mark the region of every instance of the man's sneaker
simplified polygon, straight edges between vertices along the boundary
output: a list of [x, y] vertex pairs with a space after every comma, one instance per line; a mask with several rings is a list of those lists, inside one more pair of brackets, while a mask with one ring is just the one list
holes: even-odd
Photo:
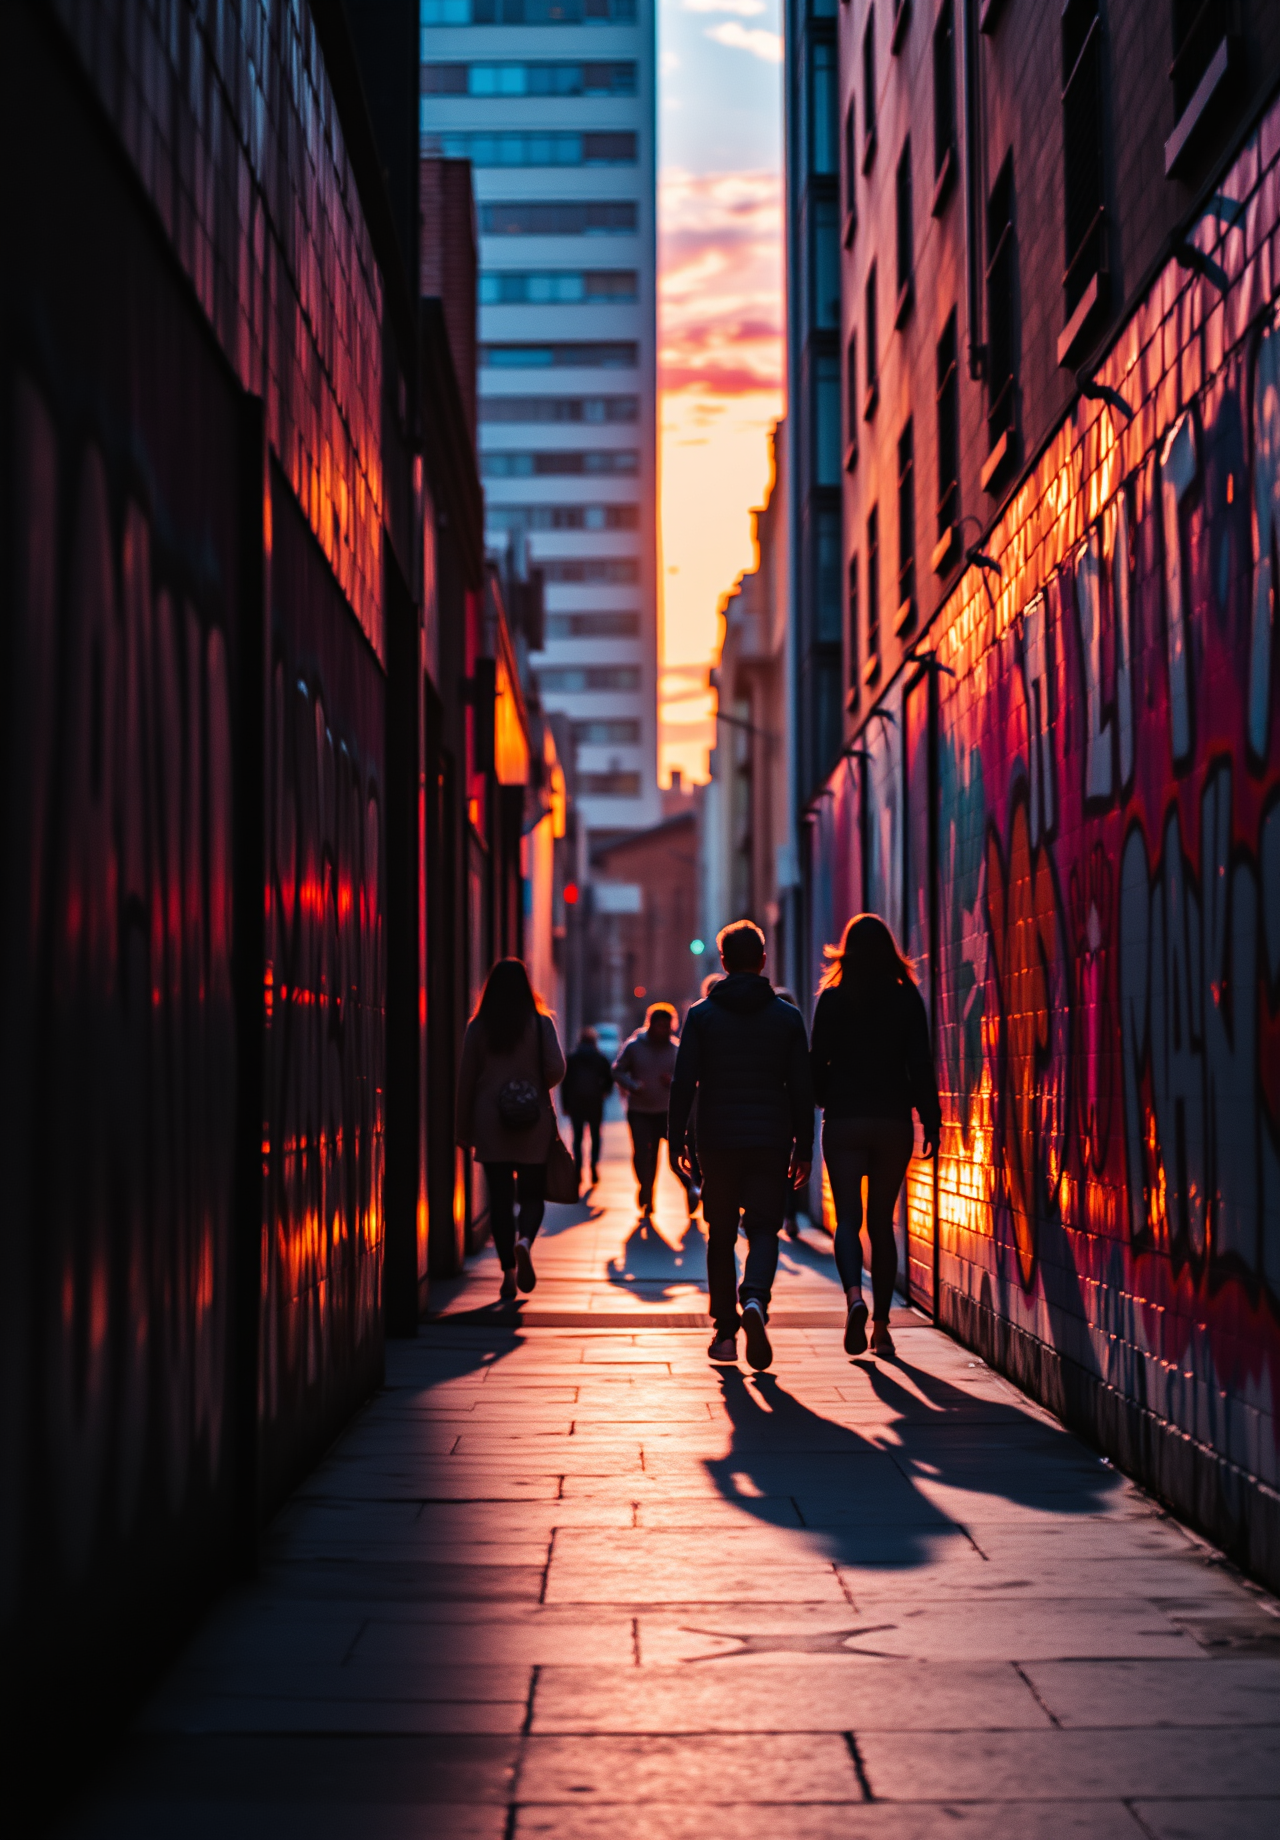
[[531, 1257], [530, 1247], [527, 1241], [520, 1239], [516, 1243], [515, 1253], [516, 1257], [516, 1282], [521, 1291], [530, 1292], [534, 1289], [537, 1281]]
[[515, 1267], [507, 1269], [503, 1273], [500, 1290], [500, 1299], [504, 1301], [515, 1300], [517, 1293], [517, 1282]]
[[885, 1358], [891, 1358], [895, 1352], [895, 1346], [887, 1323], [874, 1323], [871, 1332], [871, 1349], [873, 1354]]
[[708, 1355], [711, 1360], [722, 1363], [733, 1363], [737, 1361], [736, 1334], [722, 1336], [717, 1333], [708, 1347]]
[[768, 1368], [772, 1360], [772, 1351], [766, 1329], [762, 1307], [756, 1299], [749, 1299], [743, 1307], [742, 1319], [746, 1340], [746, 1354], [749, 1364], [758, 1371]]
[[868, 1348], [867, 1330], [868, 1310], [865, 1302], [860, 1298], [849, 1305], [844, 1333], [843, 1345], [846, 1353], [851, 1356], [858, 1356], [864, 1354]]

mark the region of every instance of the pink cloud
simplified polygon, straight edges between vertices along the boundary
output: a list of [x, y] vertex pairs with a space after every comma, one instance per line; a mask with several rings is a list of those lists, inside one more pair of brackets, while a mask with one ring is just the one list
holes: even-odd
[[676, 170], [663, 174], [660, 191], [660, 378], [663, 389], [697, 389], [730, 396], [777, 387], [782, 375], [782, 202], [779, 176], [773, 172], [697, 174]]

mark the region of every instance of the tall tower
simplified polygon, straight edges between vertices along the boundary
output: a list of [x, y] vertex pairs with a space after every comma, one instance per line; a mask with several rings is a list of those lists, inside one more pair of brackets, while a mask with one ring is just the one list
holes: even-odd
[[662, 817], [657, 785], [656, 0], [421, 0], [421, 120], [423, 153], [470, 159], [474, 167], [479, 239], [479, 443], [488, 547], [503, 552], [514, 536], [546, 580], [546, 642], [533, 661], [547, 709], [567, 714], [575, 746], [578, 805], [596, 842], [655, 823]]

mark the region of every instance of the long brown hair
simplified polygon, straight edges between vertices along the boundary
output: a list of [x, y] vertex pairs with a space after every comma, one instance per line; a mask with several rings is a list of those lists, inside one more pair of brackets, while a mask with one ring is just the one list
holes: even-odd
[[907, 986], [914, 982], [911, 963], [901, 953], [891, 930], [877, 914], [861, 913], [849, 920], [838, 944], [826, 944], [822, 950], [827, 963], [819, 984], [819, 991], [838, 988], [855, 999], [871, 996], [878, 988]]
[[496, 1053], [508, 1052], [517, 1045], [534, 1016], [542, 1012], [543, 1006], [532, 987], [525, 964], [520, 958], [508, 957], [495, 962], [487, 978], [473, 1019], [479, 1022], [489, 1049]]

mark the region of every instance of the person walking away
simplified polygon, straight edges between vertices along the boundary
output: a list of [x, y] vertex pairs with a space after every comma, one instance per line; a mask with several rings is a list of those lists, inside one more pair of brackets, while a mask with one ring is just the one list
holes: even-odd
[[[787, 1199], [784, 1211], [784, 1227], [788, 1238], [794, 1241], [800, 1239], [800, 1231], [798, 1219], [799, 1209], [799, 1195], [794, 1187], [788, 1185]], [[775, 985], [775, 994], [782, 1000], [799, 1009], [799, 1004], [793, 992], [787, 988]]]
[[569, 1055], [560, 1094], [561, 1109], [572, 1123], [574, 1161], [580, 1184], [583, 1171], [584, 1132], [589, 1128], [591, 1136], [590, 1174], [592, 1184], [598, 1183], [601, 1135], [604, 1102], [614, 1085], [614, 1078], [609, 1059], [599, 1050], [597, 1033], [592, 1027], [582, 1027], [577, 1045]]
[[[678, 1052], [670, 1098], [669, 1131], [686, 1178], [692, 1166], [688, 1135], [692, 1106], [697, 1102], [697, 1152], [702, 1168], [702, 1203], [708, 1230], [708, 1286], [715, 1333], [708, 1352], [714, 1361], [734, 1361], [740, 1309], [749, 1363], [759, 1371], [773, 1360], [766, 1327], [788, 1187], [799, 1188], [808, 1180], [812, 1154], [814, 1106], [805, 1027], [800, 1011], [777, 996], [765, 975], [765, 939], [759, 928], [745, 919], [723, 928], [716, 940], [726, 976], [688, 1013]], [[749, 1247], [739, 1290], [734, 1249], [741, 1216]]]
[[627, 1095], [627, 1116], [633, 1144], [633, 1164], [638, 1187], [638, 1204], [642, 1216], [651, 1215], [661, 1142], [667, 1134], [669, 1096], [678, 1050], [675, 1009], [667, 1003], [655, 1003], [647, 1010], [644, 1024], [627, 1039], [612, 1069], [619, 1085]]
[[851, 919], [839, 944], [823, 948], [829, 964], [821, 982], [813, 1024], [811, 1058], [815, 1095], [823, 1111], [822, 1150], [830, 1179], [836, 1215], [835, 1255], [848, 1306], [843, 1347], [852, 1356], [867, 1350], [867, 1307], [862, 1295], [862, 1181], [867, 1181], [866, 1224], [870, 1244], [873, 1303], [870, 1347], [877, 1356], [894, 1353], [888, 1321], [898, 1268], [893, 1214], [914, 1146], [913, 1109], [919, 1115], [924, 1133], [923, 1156], [932, 1157], [939, 1141], [941, 1116], [925, 1005], [888, 926], [869, 912]]
[[[508, 957], [494, 964], [464, 1035], [457, 1096], [456, 1141], [473, 1152], [485, 1170], [493, 1236], [502, 1269], [501, 1298], [513, 1299], [518, 1289], [529, 1293], [537, 1283], [530, 1250], [544, 1216], [547, 1157], [558, 1128], [550, 1092], [565, 1073], [565, 1062], [553, 1021], [533, 991], [523, 961]], [[519, 1201], [518, 1234], [515, 1210]]]

